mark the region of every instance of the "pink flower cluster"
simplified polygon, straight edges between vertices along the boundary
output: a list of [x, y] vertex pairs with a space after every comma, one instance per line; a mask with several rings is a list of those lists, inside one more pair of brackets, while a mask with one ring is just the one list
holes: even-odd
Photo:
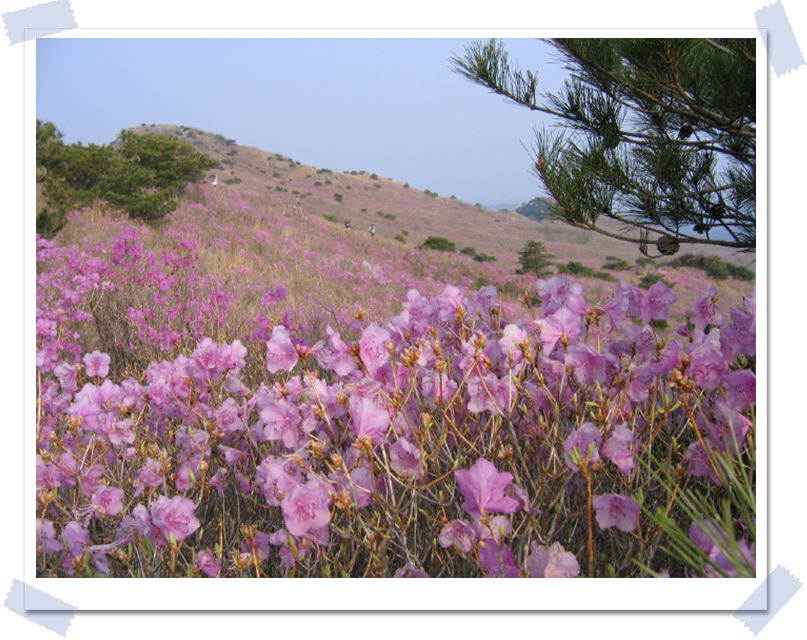
[[[109, 549], [147, 540], [152, 548], [190, 543], [200, 528], [215, 530], [214, 522], [201, 522], [202, 501], [238, 497], [273, 514], [273, 531], [251, 533], [245, 553], [257, 548], [264, 560], [274, 553], [289, 570], [327, 549], [344, 514], [377, 510], [412, 491], [425, 491], [438, 481], [444, 495], [454, 495], [450, 519], [440, 528], [437, 547], [457, 553], [490, 577], [575, 577], [580, 571], [576, 558], [557, 541], [546, 547], [533, 542], [516, 560], [514, 519], [540, 513], [540, 505], [506, 468], [513, 451], [495, 460], [479, 454], [506, 430], [524, 450], [548, 431], [556, 431], [562, 450], [529, 449], [541, 465], [559, 458], [569, 474], [606, 472], [630, 479], [650, 432], [644, 409], [668, 391], [702, 394], [696, 424], [710, 446], [722, 452], [741, 448], [753, 425], [746, 412], [755, 402], [755, 373], [742, 363], [755, 357], [755, 312], [753, 296], [725, 318], [716, 307], [712, 290], [697, 302], [688, 324], [672, 339], [662, 339], [652, 323], [667, 319], [676, 295], [661, 282], [644, 292], [621, 281], [612, 297], [599, 307], [587, 304], [578, 282], [559, 276], [539, 283], [540, 304], [532, 319], [505, 320], [492, 286], [469, 295], [450, 285], [432, 300], [410, 290], [399, 313], [384, 323], [370, 322], [353, 343], [329, 326], [323, 339], [312, 346], [291, 326], [274, 324], [257, 353], [239, 340], [221, 343], [199, 334], [194, 347], [170, 360], [154, 360], [134, 376], [122, 373], [109, 353], [97, 350], [82, 355], [57, 335], [66, 307], [43, 295], [38, 328], [41, 421], [38, 426], [37, 499], [39, 553], [70, 576], [85, 552], [104, 573]], [[195, 333], [201, 319], [186, 317], [177, 283], [186, 264], [194, 260], [192, 247], [178, 247], [172, 255], [144, 257], [135, 235], [116, 239], [109, 266], [100, 269], [82, 296], [114, 274], [115, 286], [131, 285], [175, 296], [165, 312]], [[640, 512], [636, 497], [608, 492], [593, 497], [599, 528], [635, 532]], [[690, 438], [682, 461], [688, 473], [719, 482], [700, 439]], [[221, 555], [204, 549], [195, 554], [196, 570], [213, 577], [229, 570]], [[242, 373], [253, 362], [263, 363], [263, 381], [251, 386]], [[439, 466], [441, 447], [469, 463], [452, 469]], [[42, 274], [43, 291], [57, 284], [56, 267]], [[686, 423], [685, 406], [669, 407], [671, 418]], [[47, 263], [56, 250], [41, 241], [41, 259]], [[410, 578], [424, 571], [408, 564], [397, 573]], [[603, 411], [586, 413], [579, 403], [581, 396]], [[139, 270], [143, 260], [155, 266], [148, 276]], [[263, 301], [270, 305], [282, 298], [276, 293]], [[93, 517], [105, 526], [86, 528]]]

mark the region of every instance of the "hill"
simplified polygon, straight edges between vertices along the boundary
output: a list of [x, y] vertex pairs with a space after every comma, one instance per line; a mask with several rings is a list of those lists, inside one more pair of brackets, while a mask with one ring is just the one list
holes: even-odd
[[[248, 270], [255, 289], [272, 287], [275, 281], [286, 283], [291, 297], [305, 307], [305, 315], [339, 312], [341, 321], [364, 308], [378, 314], [397, 313], [408, 288], [436, 295], [447, 283], [470, 291], [492, 284], [510, 301], [515, 301], [525, 289], [534, 290], [535, 276], [514, 274], [519, 267], [518, 254], [528, 240], [539, 240], [554, 256], [558, 269], [570, 264], [594, 301], [611, 294], [616, 277], [635, 285], [658, 277], [673, 285], [684, 307], [715, 283], [727, 305], [738, 305], [755, 285], [730, 278], [715, 282], [693, 266], [673, 268], [664, 261], [644, 261], [632, 245], [578, 229], [548, 218], [536, 220], [510, 210], [496, 211], [412, 187], [367, 171], [312, 167], [284, 155], [241, 145], [226, 136], [184, 126], [156, 125], [131, 128], [134, 134], [167, 134], [179, 137], [221, 164], [206, 175], [207, 184], [188, 188], [175, 212], [146, 243], [164, 247], [163, 235], [192, 239], [203, 252], [204, 267], [211, 276], [244, 280]], [[58, 243], [80, 242], [84, 236], [103, 243], [112, 232], [93, 215], [90, 227], [75, 219], [59, 236]], [[457, 254], [417, 249], [430, 236], [443, 237], [456, 245]], [[747, 264], [750, 258], [719, 248], [707, 252], [736, 264]], [[352, 226], [349, 234], [343, 229], [348, 220]], [[371, 224], [376, 228], [375, 237], [369, 235]], [[265, 265], [256, 271], [255, 260]], [[495, 261], [483, 263], [474, 257]], [[699, 256], [707, 251], [691, 251]]]
[[553, 207], [553, 201], [549, 199], [541, 197], [536, 197], [530, 201], [519, 206], [516, 210], [520, 214], [532, 219], [540, 220], [547, 218]]
[[[634, 246], [550, 220], [545, 214], [551, 209], [551, 200], [538, 197], [515, 208], [491, 210], [479, 204], [472, 205], [452, 196], [445, 197], [428, 190], [422, 191], [400, 182], [365, 170], [312, 167], [280, 154], [241, 145], [221, 134], [206, 132], [192, 127], [171, 125], [144, 125], [130, 129], [135, 134], [157, 133], [177, 136], [220, 162], [220, 169], [208, 173], [209, 182], [217, 175], [220, 186], [266, 190], [287, 206], [300, 206], [305, 213], [334, 216], [343, 222], [350, 220], [353, 229], [364, 230], [375, 224], [378, 236], [392, 238], [401, 234], [411, 243], [421, 244], [428, 236], [443, 236], [454, 242], [458, 248], [470, 247], [493, 256], [509, 267], [517, 267], [517, 253], [528, 239], [541, 240], [559, 259], [598, 263], [612, 255], [632, 262], [641, 256]], [[738, 264], [749, 264], [749, 256], [721, 247], [696, 247], [684, 247], [681, 253], [711, 254]]]

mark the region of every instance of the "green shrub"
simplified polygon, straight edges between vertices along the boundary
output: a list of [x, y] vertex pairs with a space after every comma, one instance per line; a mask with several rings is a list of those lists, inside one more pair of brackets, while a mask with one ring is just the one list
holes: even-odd
[[435, 250], [449, 252], [456, 252], [456, 247], [454, 243], [445, 238], [441, 237], [429, 236], [420, 247]]
[[337, 202], [341, 203], [343, 200], [343, 195], [338, 193], [336, 193], [334, 194], [334, 198]]
[[582, 277], [594, 277], [594, 271], [592, 268], [588, 267], [577, 261], [570, 261], [563, 265], [558, 265], [558, 270], [562, 273]]
[[630, 264], [626, 260], [617, 258], [610, 257], [606, 257], [607, 262], [603, 266], [602, 268], [605, 269], [618, 271], [622, 271], [630, 269]]
[[323, 214], [323, 218], [327, 221], [336, 223], [338, 222], [338, 218], [336, 216], [328, 214]]
[[756, 275], [750, 270], [744, 267], [733, 264], [724, 260], [717, 256], [698, 256], [691, 254], [685, 254], [669, 261], [667, 266], [678, 267], [685, 267], [696, 268], [704, 271], [711, 277], [720, 280], [724, 280], [730, 277], [736, 278], [745, 281], [753, 281]]
[[740, 265], [735, 265], [731, 263], [726, 263], [732, 277], [739, 280], [744, 281], [750, 282], [755, 280], [755, 274], [752, 270]]
[[498, 259], [494, 256], [489, 255], [487, 254], [481, 253], [474, 256], [473, 255], [473, 259], [479, 262], [494, 262]]
[[61, 141], [61, 133], [51, 124], [37, 120], [37, 178], [42, 184], [42, 194], [48, 204], [37, 212], [37, 231], [45, 235], [53, 233], [64, 224], [64, 217], [69, 210], [87, 206], [98, 200], [105, 200], [114, 207], [126, 211], [130, 217], [146, 220], [155, 220], [163, 217], [175, 209], [177, 205], [175, 197], [182, 192], [186, 184], [204, 179], [207, 170], [220, 166], [218, 162], [194, 149], [191, 144], [175, 136], [147, 134], [138, 136], [130, 131], [121, 132], [117, 145], [83, 145], [79, 143], [64, 145]]
[[635, 260], [635, 261], [639, 266], [644, 267], [648, 267], [654, 264], [654, 262], [651, 258], [645, 257], [640, 257]]
[[398, 235], [394, 236], [394, 240], [404, 244], [406, 243], [406, 238], [401, 234], [396, 234]]
[[719, 280], [724, 280], [729, 278], [731, 274], [727, 263], [720, 259], [714, 256], [714, 260], [708, 260], [706, 263], [706, 271], [709, 276]]
[[459, 252], [461, 253], [472, 257], [476, 255], [476, 250], [472, 247], [465, 247]]
[[646, 273], [640, 280], [638, 284], [639, 287], [647, 290], [653, 285], [657, 282], [661, 281], [671, 288], [675, 285], [663, 279], [662, 275], [655, 273]]

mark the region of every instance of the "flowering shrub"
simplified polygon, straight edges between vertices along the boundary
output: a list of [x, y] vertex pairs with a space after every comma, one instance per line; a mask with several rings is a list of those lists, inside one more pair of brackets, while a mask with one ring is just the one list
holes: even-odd
[[[661, 335], [654, 322], [668, 319], [677, 295], [661, 281], [645, 291], [621, 281], [599, 306], [586, 302], [580, 284], [564, 276], [538, 282], [536, 305], [511, 318], [492, 286], [470, 293], [450, 285], [431, 298], [411, 289], [387, 321], [358, 319], [348, 334], [327, 325], [316, 340], [291, 318], [277, 318], [273, 307], [287, 297], [284, 284], [257, 293], [266, 309], [239, 339], [229, 316], [235, 296], [223, 282], [196, 274], [195, 245], [185, 240], [159, 254], [144, 251], [139, 234], [129, 231], [111, 240], [104, 257], [38, 240], [37, 568], [40, 576], [115, 576], [528, 577], [737, 575], [726, 547], [740, 548], [753, 568], [754, 530], [711, 526], [679, 506], [677, 490], [700, 491], [718, 505], [727, 492], [722, 458], [753, 466], [755, 386], [755, 302], [751, 294], [740, 308], [721, 313], [713, 289], [700, 298], [677, 333]], [[702, 554], [690, 564], [659, 551], [670, 528], [652, 515], [660, 508], [667, 519], [678, 519]]]

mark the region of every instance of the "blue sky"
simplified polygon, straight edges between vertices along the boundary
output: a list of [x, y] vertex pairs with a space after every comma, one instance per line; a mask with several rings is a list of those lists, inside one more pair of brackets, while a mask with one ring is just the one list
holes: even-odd
[[[121, 129], [142, 124], [173, 124], [197, 127], [272, 153], [279, 153], [314, 167], [336, 170], [364, 170], [473, 203], [519, 203], [544, 194], [537, 178], [530, 173], [530, 153], [535, 127], [552, 123], [542, 115], [515, 105], [450, 71], [450, 55], [462, 53], [469, 39], [337, 39], [152, 39], [50, 38], [37, 41], [37, 117], [54, 122], [65, 135], [65, 142], [110, 143]], [[555, 91], [565, 75], [550, 46], [540, 40], [506, 39], [512, 62], [539, 72], [544, 90]]]

